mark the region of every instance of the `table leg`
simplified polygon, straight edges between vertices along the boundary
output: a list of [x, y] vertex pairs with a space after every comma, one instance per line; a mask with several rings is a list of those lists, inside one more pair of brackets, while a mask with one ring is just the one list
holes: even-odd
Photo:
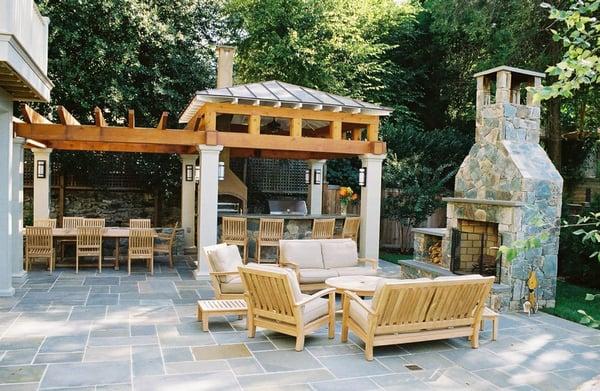
[[119, 270], [119, 266], [120, 248], [120, 238], [115, 238], [115, 264], [114, 268], [115, 270]]

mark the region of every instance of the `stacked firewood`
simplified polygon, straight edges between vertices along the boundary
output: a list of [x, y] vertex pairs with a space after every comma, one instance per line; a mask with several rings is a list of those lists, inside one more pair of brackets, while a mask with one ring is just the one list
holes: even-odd
[[434, 244], [430, 246], [428, 250], [429, 254], [429, 261], [435, 264], [440, 264], [442, 261], [442, 250], [441, 241], [439, 241]]

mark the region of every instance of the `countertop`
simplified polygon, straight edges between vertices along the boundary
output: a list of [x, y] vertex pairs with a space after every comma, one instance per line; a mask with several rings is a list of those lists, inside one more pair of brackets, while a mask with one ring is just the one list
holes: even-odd
[[326, 219], [328, 218], [343, 219], [347, 217], [359, 217], [355, 214], [340, 215], [336, 214], [309, 214], [305, 215], [291, 214], [249, 214], [227, 213], [219, 213], [219, 217], [220, 216], [243, 217], [251, 219], [268, 218], [276, 218], [305, 220], [312, 219]]

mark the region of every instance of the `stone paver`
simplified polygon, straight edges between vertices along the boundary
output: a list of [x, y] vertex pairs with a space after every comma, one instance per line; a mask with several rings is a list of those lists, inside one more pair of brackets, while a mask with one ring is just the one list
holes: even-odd
[[[294, 352], [294, 338], [266, 330], [258, 330], [255, 338], [247, 338], [244, 321], [235, 316], [211, 318], [210, 332], [204, 332], [195, 317], [197, 299], [214, 297], [208, 280], [195, 280], [185, 258], [177, 257], [175, 270], [170, 272], [160, 260], [156, 264], [154, 276], [136, 270], [132, 275], [106, 268], [101, 275], [92, 270], [82, 270], [78, 276], [70, 269], [61, 268], [51, 275], [41, 270], [30, 273], [28, 279], [18, 282], [15, 297], [0, 299], [0, 391], [60, 389], [97, 391], [191, 389], [317, 391], [340, 390], [523, 390], [536, 391], [573, 389], [597, 375], [600, 367], [600, 332], [545, 314], [538, 314], [528, 317], [517, 314], [501, 314], [499, 340], [493, 343], [489, 338], [489, 324], [481, 335], [481, 348], [473, 351], [465, 338], [375, 348], [375, 361], [365, 362], [363, 352], [364, 344], [351, 334], [349, 343], [342, 344], [339, 338], [339, 321], [335, 339], [329, 340], [325, 328], [306, 338], [306, 346], [303, 352]], [[383, 262], [382, 274], [390, 276], [398, 275], [398, 267]]]

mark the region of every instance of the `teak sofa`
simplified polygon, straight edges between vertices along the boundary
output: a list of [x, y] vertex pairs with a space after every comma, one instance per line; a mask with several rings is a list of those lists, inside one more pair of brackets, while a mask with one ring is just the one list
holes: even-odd
[[374, 259], [359, 258], [358, 255], [356, 242], [351, 239], [322, 239], [320, 240], [280, 240], [280, 257], [279, 262], [280, 266], [292, 269], [296, 272], [302, 292], [313, 291], [326, 288], [325, 279], [333, 277], [355, 275], [368, 276], [377, 274], [378, 261]]
[[473, 276], [446, 277], [433, 280], [425, 278], [416, 280], [382, 280], [378, 286], [372, 300], [363, 300], [352, 292], [344, 291], [341, 342], [347, 342], [349, 329], [365, 343], [365, 356], [368, 361], [373, 360], [373, 347], [378, 346], [470, 336], [472, 348], [478, 348], [480, 326], [485, 303], [494, 282], [494, 277]]

